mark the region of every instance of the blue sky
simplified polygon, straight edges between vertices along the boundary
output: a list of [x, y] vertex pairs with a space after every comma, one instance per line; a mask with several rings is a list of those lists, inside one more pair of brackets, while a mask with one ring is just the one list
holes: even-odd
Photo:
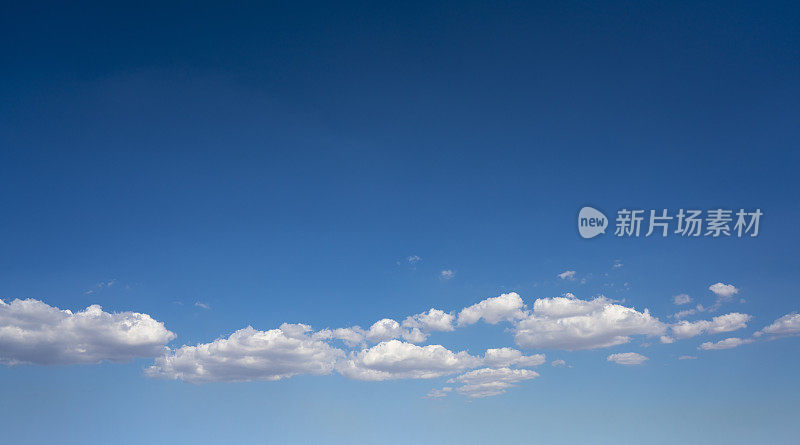
[[[559, 443], [717, 443], [796, 443], [798, 345], [796, 324], [772, 324], [800, 309], [795, 278], [800, 266], [797, 129], [800, 102], [797, 6], [789, 2], [558, 4], [453, 2], [249, 4], [230, 8], [194, 2], [126, 5], [93, 4], [8, 6], [2, 14], [0, 80], [0, 300], [0, 428], [15, 443], [225, 443], [480, 443], [509, 441]], [[761, 209], [764, 213], [757, 238], [613, 237], [579, 238], [575, 218], [582, 206], [594, 206], [613, 219], [618, 209]], [[613, 312], [628, 314], [635, 327], [616, 319], [590, 339], [618, 333], [611, 346], [581, 342], [561, 331], [562, 348], [517, 333], [537, 320], [567, 323], [534, 307], [536, 300], [578, 307], [591, 325]], [[215, 369], [205, 384], [164, 365], [187, 347], [225, 340], [247, 326], [276, 337], [280, 348], [245, 351], [231, 345], [188, 362]], [[434, 308], [451, 317], [452, 330], [420, 329], [428, 337], [413, 344], [410, 323], [384, 338], [365, 332], [380, 319], [403, 320]], [[466, 374], [479, 369], [507, 369], [525, 378], [489, 397], [470, 397]], [[459, 323], [462, 309], [505, 293], [507, 305], [481, 312], [501, 319]], [[486, 349], [518, 349], [529, 361], [490, 363]], [[323, 330], [361, 326], [363, 338], [349, 347]], [[676, 339], [676, 312], [695, 308], [687, 319], [699, 334]], [[648, 357], [639, 365], [614, 364], [608, 357], [628, 352]], [[231, 382], [236, 360], [244, 360], [251, 381]], [[416, 359], [384, 364], [381, 346]], [[730, 349], [697, 349], [731, 337], [746, 343]], [[387, 372], [379, 381], [366, 381], [345, 370]], [[710, 287], [717, 283], [733, 286], [723, 304]], [[311, 329], [298, 334], [282, 323], [304, 323]], [[733, 325], [714, 316], [743, 315]], [[692, 303], [674, 304], [679, 294], [689, 294]], [[425, 397], [446, 386], [445, 397]]]

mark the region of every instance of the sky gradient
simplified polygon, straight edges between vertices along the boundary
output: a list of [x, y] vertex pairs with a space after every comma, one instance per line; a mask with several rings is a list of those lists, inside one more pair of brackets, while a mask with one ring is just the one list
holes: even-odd
[[[8, 5], [0, 17], [0, 210], [0, 430], [12, 443], [485, 443], [490, 442], [707, 444], [796, 443], [800, 411], [798, 297], [798, 118], [800, 114], [800, 10], [793, 2], [611, 3], [460, 2], [255, 3], [226, 8], [204, 2], [109, 4], [99, 3]], [[599, 209], [613, 219], [619, 209], [762, 209], [758, 237], [615, 237], [612, 230], [592, 240], [579, 237], [575, 218], [584, 205]], [[482, 369], [518, 371], [490, 379], [499, 395], [461, 389]], [[438, 325], [405, 320], [434, 308]], [[487, 349], [518, 349], [518, 358], [500, 360]], [[351, 328], [349, 345], [334, 336], [337, 328]], [[220, 344], [238, 333], [254, 344]], [[190, 347], [217, 344], [206, 356]], [[204, 378], [186, 371], [202, 363]]]

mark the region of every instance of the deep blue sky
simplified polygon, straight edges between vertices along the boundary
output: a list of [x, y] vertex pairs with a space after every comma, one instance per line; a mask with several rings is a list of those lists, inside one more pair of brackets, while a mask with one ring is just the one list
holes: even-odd
[[[458, 2], [252, 3], [229, 7], [198, 2], [172, 3], [4, 5], [0, 26], [0, 299], [33, 298], [76, 311], [96, 302], [107, 310], [147, 312], [178, 334], [172, 346], [210, 341], [249, 325], [266, 331], [286, 322], [303, 322], [318, 328], [370, 324], [383, 316], [398, 319], [433, 307], [452, 311], [513, 289], [529, 301], [570, 291], [584, 299], [603, 294], [664, 318], [677, 310], [669, 298], [682, 292], [709, 304], [709, 284], [733, 282], [747, 301], [728, 308], [754, 315], [751, 332], [800, 307], [795, 280], [800, 264], [798, 152], [800, 107], [800, 10], [794, 2], [627, 2], [611, 3]], [[445, 379], [363, 383], [338, 376], [299, 376], [280, 382], [200, 385], [148, 379], [140, 374], [150, 361], [92, 366], [0, 367], [0, 426], [14, 443], [161, 442], [315, 443], [541, 441], [552, 443], [674, 443], [750, 443], [770, 436], [774, 443], [793, 443], [800, 393], [797, 389], [798, 338], [705, 353], [697, 360], [676, 362], [678, 354], [696, 354], [697, 340], [643, 349], [633, 345], [576, 353], [546, 352], [573, 365], [570, 369], [543, 369], [540, 378], [495, 398], [431, 400], [419, 398]], [[762, 208], [761, 234], [755, 239], [579, 239], [574, 219], [583, 204], [614, 212], [617, 208]], [[452, 335], [435, 334], [430, 341], [477, 354], [488, 347], [514, 346], [502, 328], [483, 326]], [[648, 365], [630, 368], [608, 366], [607, 353], [646, 350]], [[576, 270], [586, 283], [558, 280], [564, 270]], [[412, 254], [423, 258], [414, 268], [404, 260]], [[445, 268], [456, 273], [449, 281], [438, 276]], [[99, 289], [96, 284], [114, 279], [115, 286]]]

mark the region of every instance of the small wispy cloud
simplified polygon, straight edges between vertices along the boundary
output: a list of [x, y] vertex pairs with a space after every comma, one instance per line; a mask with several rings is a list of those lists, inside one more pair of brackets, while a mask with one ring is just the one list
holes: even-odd
[[452, 279], [455, 275], [454, 271], [449, 269], [445, 269], [440, 272], [440, 278], [444, 280], [448, 280]]
[[751, 339], [744, 339], [733, 337], [734, 338], [729, 338], [716, 342], [706, 342], [701, 344], [697, 349], [708, 350], [717, 350], [730, 349], [735, 348], [744, 344], [752, 343], [755, 340]]
[[695, 356], [687, 355], [683, 355], [679, 357], [678, 360], [694, 360], [698, 358]]
[[441, 398], [446, 396], [450, 393], [452, 392], [453, 388], [451, 387], [444, 387], [440, 389], [432, 389], [426, 396], [426, 398]]
[[615, 260], [613, 266], [611, 266], [615, 269], [618, 269], [623, 267], [623, 262], [622, 264], [621, 260]]
[[209, 304], [201, 302], [200, 303], [199, 301], [194, 303], [194, 306], [202, 308], [207, 310], [211, 308]]
[[83, 292], [86, 295], [90, 295], [95, 293], [100, 290], [114, 286], [118, 282], [117, 279], [109, 279], [111, 280], [98, 282], [93, 288], [88, 289]]
[[687, 294], [683, 293], [682, 294], [676, 295], [672, 298], [673, 303], [676, 305], [682, 305], [687, 304], [692, 302], [692, 298]]
[[702, 304], [698, 304], [694, 309], [686, 309], [670, 315], [671, 318], [680, 319], [693, 315], [697, 313], [704, 312], [707, 310]]
[[551, 365], [554, 367], [561, 367], [566, 366], [566, 362], [562, 359], [556, 359], [551, 362]]
[[621, 365], [639, 365], [644, 363], [649, 358], [637, 353], [629, 352], [627, 353], [620, 353], [612, 354], [607, 357], [607, 361], [614, 362]]
[[560, 279], [565, 280], [575, 280], [576, 272], [577, 271], [571, 270], [567, 270], [557, 275]]
[[421, 261], [421, 257], [420, 257], [416, 255], [412, 255], [407, 257], [407, 262], [412, 265], [417, 263]]

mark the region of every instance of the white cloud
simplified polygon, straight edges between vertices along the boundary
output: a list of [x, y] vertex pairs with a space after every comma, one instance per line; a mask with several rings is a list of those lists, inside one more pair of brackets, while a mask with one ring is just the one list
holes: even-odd
[[712, 334], [727, 332], [745, 328], [752, 316], [740, 313], [731, 313], [715, 317], [711, 321], [703, 320], [692, 322], [682, 321], [671, 326], [671, 331], [675, 337], [681, 339], [690, 338], [701, 334], [705, 332]]
[[675, 295], [672, 300], [675, 305], [683, 305], [692, 302], [692, 298], [687, 294], [678, 294], [680, 295]]
[[576, 271], [572, 270], [567, 270], [557, 275], [560, 279], [564, 280], [568, 279], [569, 280], [574, 280], [576, 275]]
[[728, 302], [732, 300], [734, 295], [740, 291], [736, 287], [730, 284], [724, 284], [720, 282], [709, 286], [709, 290], [711, 290], [716, 296], [716, 300], [714, 304], [708, 310], [714, 311], [718, 309], [722, 304]]
[[701, 312], [705, 312], [706, 308], [699, 304], [693, 309], [688, 309], [680, 311], [674, 314], [670, 315], [671, 318], [677, 319], [681, 319], [695, 314]]
[[707, 350], [716, 350], [729, 349], [737, 347], [744, 344], [750, 343], [754, 340], [750, 339], [732, 338], [728, 338], [717, 342], [708, 342], [702, 343], [698, 349]]
[[618, 353], [612, 354], [607, 357], [607, 361], [615, 362], [615, 363], [623, 365], [639, 365], [644, 363], [649, 358], [637, 353], [630, 352], [626, 353]]
[[694, 360], [698, 358], [695, 356], [685, 355], [683, 355], [679, 357], [678, 360]]
[[418, 379], [432, 378], [456, 373], [468, 368], [478, 366], [482, 360], [463, 351], [455, 353], [440, 345], [419, 346], [397, 340], [391, 340], [357, 352], [351, 352], [347, 359], [340, 362], [337, 366], [337, 371], [349, 378], [376, 381], [407, 378]]
[[521, 351], [514, 349], [505, 347], [497, 349], [487, 349], [484, 358], [484, 365], [495, 368], [504, 367], [515, 365], [522, 367], [534, 367], [545, 363], [546, 359], [545, 354], [537, 354], [530, 356], [524, 356]]
[[339, 339], [352, 346], [363, 342], [366, 337], [366, 331], [358, 326], [355, 326], [347, 328], [339, 328], [332, 331], [333, 338]]
[[250, 327], [236, 331], [227, 338], [221, 338], [209, 343], [181, 347], [155, 359], [155, 364], [145, 370], [148, 377], [178, 379], [192, 383], [254, 381], [274, 381], [300, 374], [327, 375], [333, 371], [336, 361], [344, 356], [344, 352], [308, 335], [310, 327], [306, 325], [284, 323], [280, 328], [267, 331], [260, 331]]
[[684, 339], [693, 337], [701, 334], [705, 332], [712, 323], [706, 320], [701, 320], [694, 322], [685, 321], [685, 320], [671, 326], [672, 335], [679, 339]]
[[713, 317], [708, 332], [710, 334], [729, 332], [747, 327], [747, 322], [752, 319], [751, 315], [740, 313], [730, 313], [724, 315]]
[[398, 322], [392, 319], [385, 318], [374, 323], [369, 329], [366, 334], [366, 340], [377, 343], [402, 337], [404, 331]]
[[[95, 287], [99, 290], [106, 288], [109, 288], [113, 286], [117, 283], [117, 279], [112, 279], [108, 281], [102, 281], [98, 283], [97, 283]], [[95, 293], [95, 289], [89, 289], [83, 292], [86, 295], [90, 295]]]
[[446, 269], [447, 270], [442, 270], [440, 273], [440, 278], [446, 280], [452, 279], [456, 273], [452, 270]]
[[460, 383], [464, 385], [455, 389], [456, 391], [469, 397], [474, 398], [480, 398], [498, 395], [504, 393], [508, 388], [513, 387], [515, 383], [536, 378], [540, 375], [534, 371], [523, 369], [516, 369], [502, 368], [498, 369], [484, 368], [470, 371], [451, 380], [455, 383]]
[[695, 309], [686, 309], [688, 310], [683, 310], [676, 313], [670, 315], [671, 318], [680, 319], [693, 315], [697, 312]]
[[675, 339], [673, 337], [665, 335], [664, 335], [660, 337], [660, 342], [663, 344], [669, 344], [674, 343]]
[[194, 305], [203, 309], [210, 309], [210, 305], [206, 303], [200, 302], [199, 301], [194, 303]]
[[600, 297], [592, 300], [581, 300], [577, 298], [571, 293], [567, 293], [562, 297], [544, 298], [535, 300], [533, 306], [534, 315], [553, 318], [559, 318], [576, 316], [589, 314], [601, 308], [606, 304], [613, 302], [604, 297]]
[[421, 259], [419, 256], [415, 255], [412, 255], [406, 258], [409, 264], [415, 264], [421, 261]]
[[403, 321], [402, 326], [408, 328], [417, 328], [424, 332], [443, 331], [453, 331], [454, 329], [453, 323], [455, 320], [455, 315], [432, 308], [425, 312], [408, 317]]
[[[419, 343], [423, 342], [427, 339], [428, 335], [416, 327], [409, 329], [403, 328], [396, 320], [385, 318], [376, 322], [366, 331], [361, 330], [361, 328], [357, 327], [346, 328], [341, 332], [342, 336], [348, 335], [349, 339], [342, 338], [346, 344], [352, 345], [359, 343], [364, 339], [373, 343], [377, 343], [395, 339], [402, 338], [413, 343]], [[359, 335], [363, 333], [363, 339], [359, 339]], [[341, 338], [333, 334], [332, 338]]]
[[615, 260], [615, 261], [612, 267], [615, 269], [622, 268], [623, 266], [623, 262], [622, 264], [621, 260]]
[[402, 338], [412, 343], [422, 343], [426, 341], [428, 337], [428, 334], [424, 333], [418, 328], [414, 328], [403, 332]]
[[516, 292], [511, 292], [495, 297], [488, 298], [468, 307], [462, 309], [458, 316], [458, 325], [461, 326], [473, 324], [482, 319], [487, 323], [491, 324], [495, 324], [501, 321], [513, 321], [517, 319], [524, 318], [526, 314], [521, 310], [525, 307], [522, 299]]
[[325, 329], [317, 332], [312, 335], [312, 338], [318, 340], [324, 340], [337, 339], [343, 341], [347, 346], [352, 347], [363, 344], [366, 338], [366, 331], [357, 325], [352, 327], [333, 329], [335, 330]]
[[731, 297], [740, 291], [734, 286], [730, 284], [724, 284], [720, 282], [710, 286], [709, 288], [712, 292], [718, 296], [726, 299]]
[[81, 311], [62, 310], [35, 299], [15, 300], [7, 303], [0, 299], [0, 363], [8, 365], [27, 364], [54, 365], [98, 363], [102, 361], [126, 362], [138, 357], [153, 357], [161, 353], [167, 343], [175, 338], [175, 334], [166, 329], [164, 324], [145, 314], [133, 312], [108, 313], [103, 311], [100, 305], [92, 305]]
[[762, 330], [762, 332], [775, 335], [794, 335], [800, 333], [800, 314], [796, 313], [790, 313], [779, 318], [774, 322]]
[[647, 308], [642, 312], [615, 303], [603, 296], [590, 301], [578, 299], [569, 294], [565, 297], [538, 299], [534, 302], [532, 314], [516, 324], [515, 341], [522, 347], [572, 350], [601, 348], [630, 342], [630, 335], [662, 335], [666, 326], [656, 318], [651, 316]]
[[554, 367], [561, 367], [566, 366], [566, 362], [562, 359], [552, 360], [551, 365]]
[[451, 387], [444, 387], [440, 389], [432, 389], [426, 396], [426, 398], [441, 398], [446, 396], [454, 389]]

